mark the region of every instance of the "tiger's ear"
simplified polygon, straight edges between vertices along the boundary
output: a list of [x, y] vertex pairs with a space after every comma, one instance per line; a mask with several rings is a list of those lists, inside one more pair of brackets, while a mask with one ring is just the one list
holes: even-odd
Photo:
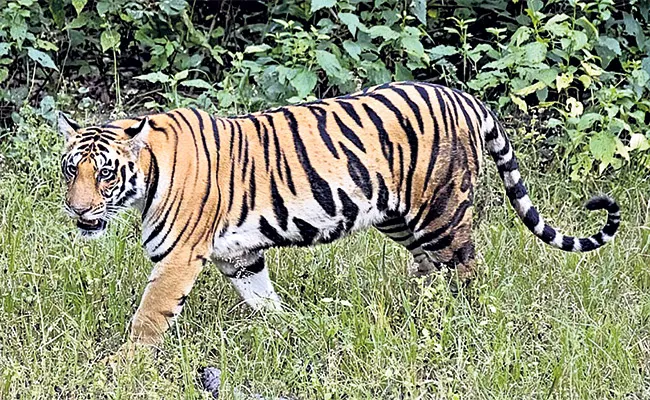
[[69, 140], [77, 134], [77, 130], [81, 129], [81, 127], [78, 123], [71, 119], [66, 116], [63, 112], [59, 111], [58, 114], [58, 127], [59, 131], [64, 137], [67, 142]]
[[130, 138], [129, 141], [132, 151], [137, 155], [142, 148], [144, 147], [146, 139], [151, 127], [149, 118], [146, 116], [141, 119], [129, 127], [124, 130], [125, 134]]

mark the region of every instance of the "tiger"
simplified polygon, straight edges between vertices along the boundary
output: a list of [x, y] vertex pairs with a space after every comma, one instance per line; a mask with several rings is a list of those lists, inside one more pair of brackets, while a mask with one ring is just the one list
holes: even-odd
[[265, 251], [271, 247], [306, 246], [331, 242], [356, 231], [373, 227], [406, 248], [412, 256], [412, 274], [424, 277], [436, 271], [455, 271], [460, 281], [470, 281], [475, 275], [476, 256], [472, 236], [474, 190], [483, 162], [484, 149], [495, 162], [508, 199], [525, 226], [544, 243], [567, 252], [584, 252], [597, 249], [613, 239], [620, 225], [620, 209], [615, 200], [602, 194], [586, 202], [587, 210], [607, 210], [605, 227], [591, 237], [567, 237], [545, 222], [528, 195], [511, 142], [493, 111], [469, 93], [426, 82], [397, 82], [367, 88], [351, 94], [234, 117], [218, 117], [196, 108], [182, 108], [84, 128], [61, 112], [57, 124], [65, 140], [61, 166], [66, 186], [65, 207], [84, 237], [99, 237], [116, 214], [130, 206], [139, 210], [142, 218], [142, 245], [154, 265], [130, 325], [131, 342], [156, 346], [164, 340], [164, 334], [181, 311], [200, 272], [210, 261], [226, 276], [245, 303], [255, 310], [282, 310], [281, 301], [272, 284], [265, 262]]

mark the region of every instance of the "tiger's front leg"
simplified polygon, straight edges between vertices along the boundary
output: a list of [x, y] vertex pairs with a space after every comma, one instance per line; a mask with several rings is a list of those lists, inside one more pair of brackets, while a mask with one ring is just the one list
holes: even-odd
[[279, 297], [275, 291], [267, 269], [265, 265], [264, 255], [263, 251], [257, 251], [238, 257], [230, 259], [224, 259], [216, 257], [212, 260], [224, 275], [228, 277], [235, 289], [245, 302], [252, 308], [256, 310], [264, 309], [274, 311], [281, 311], [281, 302]]
[[130, 339], [136, 344], [155, 345], [163, 342], [163, 335], [169, 328], [180, 313], [187, 298], [206, 259], [198, 258], [190, 261], [164, 260], [155, 266], [150, 276], [139, 306], [132, 320]]

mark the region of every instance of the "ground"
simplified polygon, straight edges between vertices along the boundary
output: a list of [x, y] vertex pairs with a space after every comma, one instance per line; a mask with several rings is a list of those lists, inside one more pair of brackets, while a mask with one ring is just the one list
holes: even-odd
[[592, 234], [604, 223], [605, 213], [588, 214], [581, 203], [600, 190], [612, 194], [622, 205], [623, 219], [619, 236], [599, 251], [587, 254], [568, 254], [546, 246], [529, 233], [504, 201], [503, 190], [492, 166], [483, 177], [478, 194], [476, 240], [480, 257], [478, 278], [455, 298], [440, 278], [429, 287], [407, 276], [408, 253], [372, 230], [329, 245], [305, 249], [272, 250], [266, 260], [287, 309], [283, 314], [255, 314], [244, 306], [214, 266], [208, 266], [197, 283], [177, 324], [169, 333], [163, 349], [153, 361], [142, 353], [133, 364], [114, 369], [98, 361], [115, 351], [126, 338], [128, 322], [138, 302], [151, 266], [139, 244], [139, 225], [136, 213], [126, 215], [99, 241], [84, 241], [62, 210], [61, 184], [53, 166], [47, 175], [4, 173], [0, 186], [0, 399], [81, 398], [208, 398], [197, 388], [199, 368], [212, 365], [223, 370], [223, 399], [233, 398], [233, 392], [291, 395], [301, 399], [434, 399], [595, 398], [650, 399], [650, 183], [641, 179], [606, 177], [584, 183], [569, 181], [564, 175], [523, 169], [533, 199], [546, 217], [566, 234]]

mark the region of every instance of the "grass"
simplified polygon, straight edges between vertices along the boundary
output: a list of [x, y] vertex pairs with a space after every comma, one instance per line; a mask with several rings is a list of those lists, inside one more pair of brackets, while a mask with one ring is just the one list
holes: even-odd
[[197, 387], [197, 371], [204, 366], [216, 366], [224, 370], [223, 399], [233, 398], [235, 391], [291, 395], [301, 399], [547, 399], [650, 399], [650, 215], [650, 184], [639, 180], [574, 183], [559, 175], [546, 175], [526, 170], [524, 176], [544, 215], [566, 233], [594, 233], [604, 221], [604, 214], [590, 215], [580, 206], [596, 188], [612, 192], [622, 205], [623, 221], [618, 239], [596, 253], [568, 254], [547, 247], [529, 233], [503, 201], [502, 188], [492, 168], [483, 178], [478, 197], [475, 236], [480, 257], [480, 275], [470, 288], [454, 298], [439, 278], [430, 287], [406, 276], [408, 253], [372, 230], [323, 247], [273, 250], [267, 257], [274, 280], [286, 306], [286, 313], [273, 315], [255, 314], [245, 307], [213, 266], [208, 267], [200, 278], [177, 325], [168, 333], [164, 349], [155, 360], [141, 355], [132, 363], [113, 370], [97, 361], [114, 352], [125, 339], [130, 318], [138, 302], [151, 266], [140, 246], [138, 217], [132, 213], [113, 226], [106, 238], [91, 242], [79, 239], [72, 222], [62, 213], [61, 190], [54, 162], [37, 172], [23, 174], [5, 173], [0, 180], [0, 399], [91, 398], [143, 399], [208, 398]]

